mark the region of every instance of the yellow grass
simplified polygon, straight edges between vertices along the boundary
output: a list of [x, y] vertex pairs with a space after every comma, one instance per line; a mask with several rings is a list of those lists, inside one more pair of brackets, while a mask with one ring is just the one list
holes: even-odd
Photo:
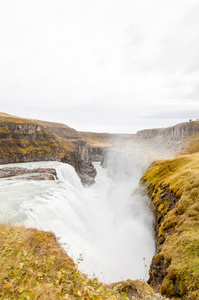
[[79, 271], [76, 264], [72, 260], [63, 250], [57, 242], [55, 237], [52, 233], [48, 232], [39, 231], [35, 229], [27, 229], [23, 227], [16, 227], [5, 225], [0, 225], [0, 299], [8, 300], [12, 299], [25, 300], [32, 300], [39, 299], [44, 300], [67, 299], [128, 299], [127, 294], [135, 296], [133, 299], [157, 299], [153, 291], [146, 283], [138, 281], [131, 281], [121, 282], [110, 286], [106, 286], [101, 283], [95, 278], [91, 279]]
[[199, 152], [199, 133], [197, 133], [188, 138], [183, 146], [183, 148], [181, 152], [183, 154], [191, 154]]
[[[182, 299], [199, 299], [199, 209], [199, 153], [195, 154], [181, 156], [174, 159], [161, 161], [154, 163], [144, 175], [141, 182], [147, 184], [148, 194], [153, 200], [153, 206], [158, 224], [156, 225], [157, 233], [157, 241], [159, 253], [152, 261], [157, 264], [161, 258], [165, 262], [169, 262], [168, 274], [159, 288], [160, 291], [170, 297], [175, 297], [178, 289]], [[173, 204], [168, 196], [164, 196], [165, 190], [174, 195], [178, 201], [177, 204]], [[151, 275], [153, 279], [153, 271]]]

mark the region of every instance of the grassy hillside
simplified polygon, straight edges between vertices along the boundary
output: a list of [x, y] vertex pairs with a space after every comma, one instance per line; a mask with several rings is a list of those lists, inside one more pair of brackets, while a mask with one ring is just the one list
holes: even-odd
[[193, 135], [187, 139], [183, 146], [183, 149], [181, 151], [182, 154], [191, 154], [199, 152], [199, 133], [197, 133]]
[[16, 227], [0, 225], [0, 299], [18, 299], [31, 300], [40, 299], [44, 300], [65, 299], [144, 299], [162, 299], [158, 296], [155, 296], [153, 291], [146, 283], [138, 281], [128, 281], [106, 286], [99, 282], [96, 278], [91, 279], [77, 270], [77, 266], [67, 254], [63, 250], [57, 242], [54, 235], [49, 232], [45, 232], [34, 229], [27, 229], [23, 227]]
[[156, 219], [157, 247], [157, 254], [153, 259], [151, 267], [150, 280], [154, 288], [157, 289], [167, 296], [183, 299], [199, 299], [199, 179], [199, 153], [181, 156], [174, 159], [159, 161], [153, 164], [145, 174], [141, 180], [147, 187], [148, 193], [152, 201]]

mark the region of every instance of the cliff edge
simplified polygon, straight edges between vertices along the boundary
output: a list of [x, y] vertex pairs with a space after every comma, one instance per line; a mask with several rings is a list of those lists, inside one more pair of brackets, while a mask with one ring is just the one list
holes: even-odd
[[147, 190], [148, 195], [151, 199], [155, 217], [155, 224], [157, 252], [152, 261], [150, 269], [150, 277], [149, 281], [153, 288], [170, 298], [175, 299], [199, 299], [199, 203], [199, 152], [193, 154], [180, 156], [173, 159], [158, 161], [152, 164], [148, 171], [144, 175], [140, 182], [145, 185]]
[[96, 172], [89, 158], [88, 147], [87, 143], [81, 137], [75, 129], [71, 128], [66, 125], [57, 123], [21, 118], [2, 113], [0, 113], [0, 164], [5, 164], [21, 162], [42, 161], [59, 161], [71, 164], [76, 170], [84, 184], [89, 184], [93, 183]]
[[104, 156], [104, 152], [108, 151], [107, 150], [112, 148], [120, 150], [126, 147], [127, 144], [131, 143], [136, 140], [136, 134], [115, 134], [105, 133], [85, 132], [79, 132], [80, 136], [85, 140], [89, 146], [89, 156], [92, 161], [102, 161]]
[[141, 130], [137, 132], [137, 136], [141, 138], [148, 139], [156, 137], [169, 137], [173, 139], [174, 140], [179, 140], [184, 138], [189, 137], [194, 134], [198, 132], [199, 132], [199, 121], [189, 121], [191, 122], [180, 123], [176, 125], [170, 127], [164, 128], [158, 128]]

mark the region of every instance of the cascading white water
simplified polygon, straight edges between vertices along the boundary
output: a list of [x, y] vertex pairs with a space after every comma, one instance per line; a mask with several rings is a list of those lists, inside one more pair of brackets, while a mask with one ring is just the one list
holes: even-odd
[[[22, 179], [0, 179], [0, 223], [8, 223], [17, 225], [22, 224], [26, 226], [54, 232], [68, 253], [76, 262], [82, 253], [84, 259], [79, 265], [80, 269], [91, 276], [95, 274], [102, 282], [114, 282], [127, 279], [147, 279], [147, 271], [155, 249], [153, 230], [153, 215], [148, 205], [148, 199], [139, 193], [138, 185], [141, 169], [133, 163], [128, 165], [130, 172], [123, 172], [120, 166], [117, 170], [112, 167], [117, 165], [113, 155], [108, 171], [115, 174], [111, 179], [107, 175], [107, 170], [100, 167], [99, 163], [94, 163], [97, 170], [96, 184], [84, 189], [75, 171], [70, 165], [57, 162], [42, 162], [14, 164], [14, 166], [23, 166], [27, 168], [46, 167], [56, 168], [59, 180], [53, 181], [26, 181]], [[124, 165], [124, 161], [120, 160], [120, 164]]]

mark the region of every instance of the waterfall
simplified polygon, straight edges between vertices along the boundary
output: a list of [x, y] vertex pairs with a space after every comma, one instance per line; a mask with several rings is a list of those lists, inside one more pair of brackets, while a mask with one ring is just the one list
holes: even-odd
[[[146, 197], [141, 195], [137, 187], [140, 175], [140, 167], [134, 164], [129, 164], [125, 172], [120, 166], [116, 171], [116, 156], [113, 155], [107, 170], [102, 168], [98, 163], [94, 164], [97, 170], [96, 184], [89, 187], [83, 187], [73, 167], [67, 164], [56, 162], [42, 162], [15, 164], [13, 166], [23, 166], [27, 168], [45, 167], [56, 168], [58, 180], [52, 181], [31, 181], [13, 178], [0, 180], [0, 223], [19, 225], [23, 224], [28, 227], [34, 227], [43, 230], [54, 232], [64, 248], [76, 262], [81, 254], [83, 258], [79, 265], [79, 269], [91, 276], [96, 276], [105, 283], [129, 279], [148, 279], [147, 271], [155, 249], [153, 229], [153, 216]], [[124, 165], [124, 159], [119, 159], [120, 163]], [[111, 174], [111, 177], [107, 176], [107, 172]]]

